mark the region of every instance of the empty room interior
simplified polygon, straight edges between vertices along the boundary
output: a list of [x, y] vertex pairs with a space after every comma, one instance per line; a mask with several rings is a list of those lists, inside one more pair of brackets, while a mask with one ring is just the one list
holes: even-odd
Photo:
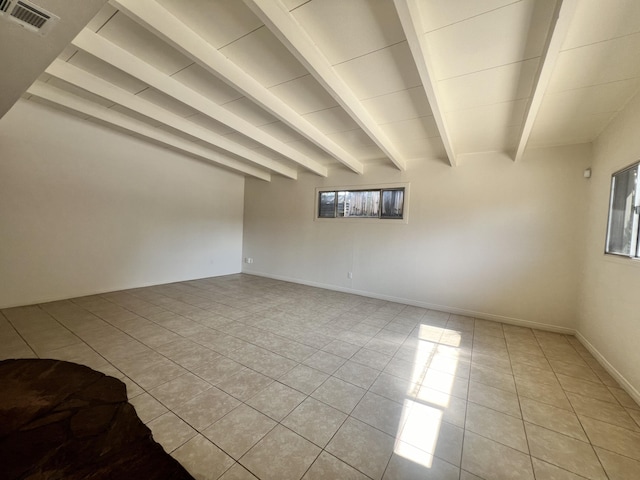
[[627, 0], [0, 0], [0, 290], [0, 359], [54, 359], [77, 363], [122, 381], [135, 412], [167, 453], [197, 479], [448, 479], [624, 480], [640, 478], [640, 252], [638, 235], [640, 212], [640, 1]]

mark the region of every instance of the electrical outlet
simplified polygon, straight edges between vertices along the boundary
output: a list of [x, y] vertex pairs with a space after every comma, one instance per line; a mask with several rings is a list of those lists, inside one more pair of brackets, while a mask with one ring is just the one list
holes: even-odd
[[353, 278], [353, 274], [352, 272], [348, 272], [347, 275], [348, 279], [352, 279]]
[[252, 264], [253, 262], [253, 258], [249, 257], [245, 257], [244, 260], [245, 263], [248, 264]]

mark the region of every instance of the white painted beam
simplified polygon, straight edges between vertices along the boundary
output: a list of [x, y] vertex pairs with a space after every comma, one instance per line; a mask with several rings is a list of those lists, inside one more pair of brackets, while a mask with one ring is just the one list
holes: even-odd
[[547, 88], [560, 53], [561, 48], [567, 33], [577, 5], [576, 0], [557, 0], [556, 6], [540, 61], [532, 93], [528, 103], [522, 129], [514, 158], [516, 162], [521, 160], [528, 142]]
[[245, 4], [259, 17], [272, 32], [307, 69], [375, 143], [399, 170], [405, 170], [407, 165], [405, 161], [390, 140], [343, 79], [336, 73], [332, 65], [306, 32], [289, 12], [280, 0], [244, 0]]
[[131, 133], [150, 139], [164, 145], [232, 171], [267, 181], [271, 178], [269, 173], [236, 160], [224, 157], [202, 146], [175, 136], [122, 114], [37, 80], [27, 91], [31, 95], [45, 100], [49, 102], [69, 109]]
[[239, 91], [332, 156], [338, 161], [357, 173], [363, 173], [363, 164], [319, 130], [252, 77], [227, 58], [213, 46], [204, 40], [191, 29], [154, 0], [111, 0], [110, 3], [148, 30], [171, 45], [189, 58]]
[[409, 46], [420, 77], [445, 149], [451, 166], [457, 166], [455, 150], [444, 113], [442, 97], [439, 92], [438, 85], [427, 42], [424, 34], [417, 0], [394, 0], [395, 7], [399, 16]]
[[150, 102], [128, 92], [110, 83], [66, 62], [56, 60], [44, 71], [49, 74], [96, 95], [134, 111], [142, 115], [194, 137], [216, 147], [238, 156], [259, 166], [293, 179], [297, 179], [297, 171], [222, 136], [183, 118]]
[[286, 157], [311, 171], [323, 177], [327, 177], [327, 168], [323, 165], [289, 146], [221, 106], [169, 76], [101, 36], [85, 28], [73, 41], [73, 45], [87, 52], [149, 85], [167, 95], [172, 97], [205, 115], [231, 128]]

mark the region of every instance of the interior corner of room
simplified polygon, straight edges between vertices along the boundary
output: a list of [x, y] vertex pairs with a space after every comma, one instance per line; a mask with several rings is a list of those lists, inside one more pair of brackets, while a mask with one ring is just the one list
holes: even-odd
[[[7, 87], [0, 118], [0, 309], [145, 286], [242, 273], [281, 280], [489, 320], [575, 335], [639, 403], [640, 399], [640, 322], [637, 293], [640, 289], [640, 262], [604, 255], [611, 175], [640, 158], [640, 60], [627, 54], [640, 48], [640, 28], [620, 15], [607, 15], [604, 30], [615, 32], [601, 40], [590, 27], [598, 16], [581, 2], [570, 14], [558, 7], [573, 2], [546, 2], [555, 6], [540, 12], [542, 2], [525, 1], [490, 12], [479, 12], [441, 29], [436, 16], [416, 30], [417, 14], [410, 11], [420, 2], [400, 1], [388, 46], [374, 33], [347, 47], [329, 39], [330, 30], [318, 20], [326, 13], [318, 2], [290, 2], [291, 13], [326, 50], [309, 52], [300, 33], [289, 39], [276, 13], [236, 3], [244, 21], [229, 28], [230, 39], [208, 38], [200, 47], [221, 52], [248, 72], [233, 89], [228, 84], [235, 71], [217, 71], [218, 87], [200, 85], [214, 67], [202, 63], [201, 51], [185, 52], [176, 22], [202, 28], [194, 11], [177, 12], [177, 1], [140, 2], [154, 6], [153, 15], [129, 0], [71, 2], [77, 11], [58, 11], [59, 21], [45, 38], [0, 18], [1, 59], [0, 82]], [[342, 219], [317, 221], [317, 190], [324, 188], [351, 188], [407, 184], [406, 221]], [[483, 33], [494, 22], [522, 48], [478, 53], [459, 27]], [[412, 62], [397, 91], [383, 90], [397, 78], [381, 75], [377, 86], [365, 64], [373, 50], [390, 62]], [[525, 22], [544, 21], [546, 27], [522, 38], [508, 28], [511, 16]], [[278, 52], [267, 60], [286, 64], [272, 69], [257, 57], [272, 45]], [[596, 43], [603, 49], [579, 58], [568, 53]], [[161, 34], [149, 22], [163, 20], [162, 11], [174, 12]], [[571, 85], [567, 77], [587, 78], [589, 69], [600, 71], [581, 84]], [[378, 1], [377, 21], [395, 3]], [[420, 104], [408, 118], [388, 113]], [[62, 2], [33, 1], [43, 8], [54, 8]], [[210, 103], [201, 112], [194, 109], [202, 96]], [[475, 92], [493, 100], [474, 101]], [[494, 139], [484, 129], [500, 129]], [[324, 110], [340, 114], [319, 118]], [[234, 129], [220, 122], [227, 116]], [[561, 57], [546, 63], [549, 53]]]

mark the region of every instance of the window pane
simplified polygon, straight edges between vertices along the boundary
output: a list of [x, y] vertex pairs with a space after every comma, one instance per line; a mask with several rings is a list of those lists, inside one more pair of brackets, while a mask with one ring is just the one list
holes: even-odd
[[335, 218], [336, 196], [336, 192], [320, 192], [319, 203], [319, 218]]
[[338, 192], [338, 216], [350, 217], [369, 218], [373, 217], [375, 218], [379, 217], [380, 190], [372, 190], [370, 191], [350, 191]]
[[382, 190], [382, 207], [381, 218], [394, 218], [403, 219], [404, 188], [397, 190]]
[[634, 245], [637, 225], [635, 210], [634, 206], [637, 178], [637, 165], [635, 167], [618, 173], [613, 175], [612, 179], [611, 200], [611, 206], [609, 214], [609, 221], [607, 241], [607, 253], [613, 253], [631, 256], [632, 249]]

